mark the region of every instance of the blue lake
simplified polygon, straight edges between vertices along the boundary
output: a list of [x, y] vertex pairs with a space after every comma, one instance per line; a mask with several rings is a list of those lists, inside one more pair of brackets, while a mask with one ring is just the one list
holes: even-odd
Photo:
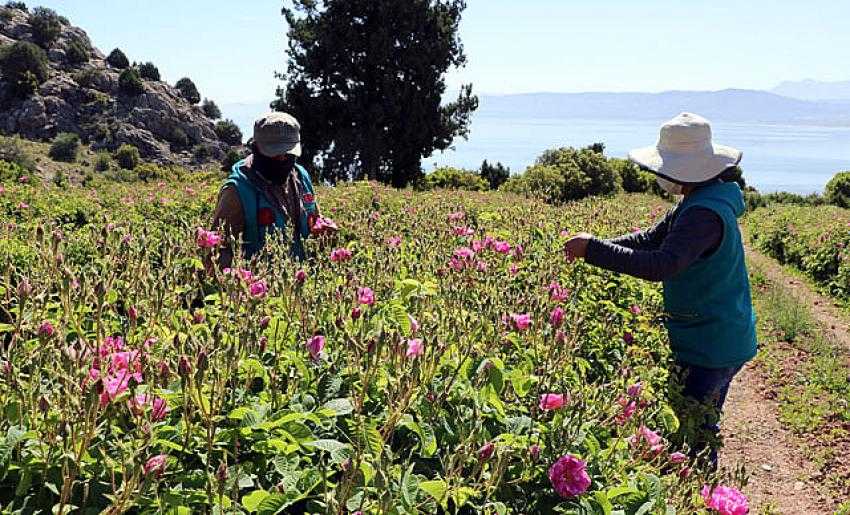
[[[438, 165], [449, 165], [467, 168], [478, 168], [484, 159], [493, 162], [498, 161], [510, 167], [513, 173], [522, 172], [544, 149], [561, 146], [581, 147], [596, 142], [605, 142], [607, 156], [625, 157], [630, 149], [653, 144], [657, 139], [660, 122], [575, 119], [530, 119], [475, 115], [468, 141], [456, 140], [455, 150], [437, 154], [423, 161], [423, 168], [427, 171]], [[728, 123], [713, 122], [714, 141], [741, 149], [744, 154], [742, 165], [747, 183], [762, 191], [789, 191], [799, 193], [821, 192], [828, 181], [837, 172], [850, 169], [850, 127], [829, 127]]]

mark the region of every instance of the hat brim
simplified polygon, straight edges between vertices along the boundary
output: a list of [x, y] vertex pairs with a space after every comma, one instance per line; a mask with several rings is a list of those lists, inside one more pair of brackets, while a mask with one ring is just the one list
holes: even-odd
[[299, 158], [302, 154], [302, 147], [300, 141], [295, 143], [287, 142], [272, 144], [265, 144], [255, 141], [255, 143], [262, 154], [266, 156], [272, 157], [287, 154], [293, 155]]
[[715, 178], [722, 173], [740, 163], [742, 156], [742, 152], [732, 147], [714, 144], [703, 152], [695, 153], [676, 153], [661, 151], [655, 146], [641, 148], [633, 150], [627, 155], [630, 160], [658, 175], [681, 184], [699, 184]]

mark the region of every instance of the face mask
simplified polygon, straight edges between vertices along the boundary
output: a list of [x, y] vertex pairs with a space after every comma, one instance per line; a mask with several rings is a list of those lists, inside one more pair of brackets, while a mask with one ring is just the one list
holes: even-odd
[[276, 185], [282, 185], [286, 180], [288, 176], [294, 167], [295, 163], [295, 158], [288, 158], [284, 160], [278, 160], [267, 157], [256, 151], [253, 155], [253, 165], [263, 178]]
[[670, 181], [659, 176], [656, 179], [659, 186], [665, 191], [671, 195], [683, 195], [683, 185]]

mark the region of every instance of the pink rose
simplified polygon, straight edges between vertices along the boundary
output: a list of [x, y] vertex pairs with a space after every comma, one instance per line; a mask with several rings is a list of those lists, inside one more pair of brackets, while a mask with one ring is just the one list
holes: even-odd
[[311, 356], [314, 360], [318, 359], [322, 352], [324, 348], [325, 344], [325, 337], [321, 335], [315, 335], [307, 340], [306, 345], [307, 349]]
[[148, 459], [143, 468], [144, 475], [153, 475], [158, 477], [165, 471], [167, 463], [167, 458], [168, 456], [164, 454], [160, 454], [152, 457]]
[[586, 470], [586, 462], [574, 456], [568, 454], [558, 459], [549, 469], [548, 474], [551, 483], [556, 492], [563, 498], [571, 498], [576, 497], [586, 492], [592, 482]]
[[253, 282], [249, 287], [250, 295], [256, 298], [261, 298], [265, 297], [268, 292], [268, 288], [265, 280], [260, 280]]
[[424, 342], [420, 339], [408, 339], [407, 344], [406, 357], [413, 358], [421, 356], [424, 352]]
[[217, 246], [222, 242], [222, 238], [219, 234], [214, 231], [209, 231], [202, 228], [198, 228], [196, 235], [196, 242], [199, 247], [204, 248], [213, 248]]
[[721, 515], [745, 515], [749, 513], [748, 499], [741, 492], [734, 488], [725, 486], [718, 486], [713, 489], [707, 484], [702, 489], [701, 493], [707, 507], [715, 511]]
[[557, 328], [561, 326], [563, 322], [564, 316], [564, 311], [559, 305], [552, 310], [550, 314], [550, 322], [553, 327]]
[[344, 262], [349, 260], [352, 256], [352, 252], [345, 248], [337, 248], [331, 252], [330, 257], [332, 262]]
[[374, 304], [375, 300], [374, 293], [372, 289], [368, 287], [362, 287], [357, 289], [358, 302], [359, 304], [371, 306]]
[[514, 326], [517, 330], [522, 331], [528, 329], [531, 323], [531, 316], [528, 314], [518, 314], [514, 313], [509, 316]]
[[546, 411], [556, 410], [562, 408], [567, 401], [563, 394], [547, 393], [540, 396], [539, 405], [539, 409]]

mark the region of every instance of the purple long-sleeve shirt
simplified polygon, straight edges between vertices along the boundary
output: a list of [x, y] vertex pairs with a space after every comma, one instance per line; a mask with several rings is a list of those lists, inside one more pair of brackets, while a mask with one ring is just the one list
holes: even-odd
[[616, 272], [622, 273], [650, 281], [664, 281], [674, 276], [702, 257], [706, 257], [719, 247], [723, 237], [723, 223], [720, 217], [710, 209], [699, 207], [693, 207], [680, 214], [678, 205], [653, 227], [647, 230], [626, 235], [610, 240], [593, 239], [588, 242], [585, 260], [589, 263]]

